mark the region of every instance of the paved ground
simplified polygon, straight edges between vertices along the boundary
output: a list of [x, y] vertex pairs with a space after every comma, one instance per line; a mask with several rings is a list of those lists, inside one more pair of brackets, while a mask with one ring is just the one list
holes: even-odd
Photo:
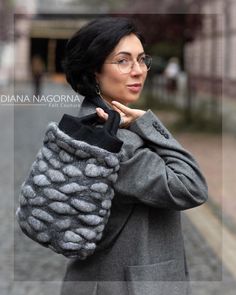
[[[2, 197], [0, 212], [0, 223], [1, 244], [0, 267], [1, 277], [0, 281], [1, 295], [34, 295], [59, 294], [60, 286], [67, 260], [53, 253], [49, 250], [42, 248], [21, 234], [18, 227], [15, 223], [14, 212], [18, 197], [19, 187], [40, 146], [45, 127], [49, 120], [58, 120], [64, 112], [76, 115], [76, 108], [63, 109], [55, 107], [35, 106], [26, 105], [15, 107], [14, 113], [12, 107], [0, 106], [1, 142], [0, 150], [1, 162], [1, 170], [0, 189]], [[222, 265], [221, 260], [225, 250], [223, 246], [223, 231], [224, 227], [218, 226], [214, 219], [220, 217], [221, 210], [211, 210], [211, 206], [189, 210], [183, 214], [183, 229], [193, 289], [193, 295], [224, 294], [231, 295], [235, 289], [234, 274], [228, 266]], [[184, 134], [176, 134], [177, 139], [192, 152], [199, 162], [206, 176], [209, 186], [210, 197], [213, 203], [220, 206], [222, 202], [222, 167], [226, 169], [232, 163], [233, 151], [235, 144], [235, 138], [226, 137], [227, 147], [222, 146], [227, 149], [224, 156], [226, 160], [222, 163], [222, 148], [221, 137], [198, 134]], [[223, 216], [233, 216], [233, 207], [235, 203], [233, 199], [234, 185], [234, 175], [230, 174], [226, 177], [227, 187], [223, 190], [230, 202], [224, 201]], [[49, 93], [67, 93], [68, 89], [60, 85], [50, 84], [43, 90]], [[30, 94], [30, 88], [26, 85], [20, 85], [18, 92]], [[210, 232], [214, 232], [211, 237], [218, 239], [217, 249], [210, 239], [206, 239]], [[164, 122], [165, 118], [165, 113], [160, 113]], [[205, 229], [208, 223], [209, 231]], [[236, 238], [233, 234], [232, 239]]]

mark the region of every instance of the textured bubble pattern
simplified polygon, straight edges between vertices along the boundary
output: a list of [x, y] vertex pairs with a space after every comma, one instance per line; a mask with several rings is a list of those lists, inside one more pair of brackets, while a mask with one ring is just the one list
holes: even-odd
[[44, 144], [37, 155], [35, 162], [32, 165], [29, 176], [22, 185], [19, 200], [20, 205], [16, 213], [18, 221], [23, 232], [33, 240], [50, 249], [67, 257], [76, 257], [80, 259], [86, 259], [86, 257], [94, 253], [97, 243], [101, 240], [105, 226], [109, 218], [114, 192], [112, 185], [116, 181], [119, 168], [119, 162], [120, 154], [114, 154], [100, 148], [72, 138], [60, 130], [56, 123], [49, 123], [44, 140]]

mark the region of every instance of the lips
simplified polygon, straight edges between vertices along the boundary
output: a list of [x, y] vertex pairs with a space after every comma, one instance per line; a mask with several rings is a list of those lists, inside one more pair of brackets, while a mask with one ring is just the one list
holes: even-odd
[[140, 83], [134, 83], [132, 84], [128, 84], [127, 86], [129, 90], [136, 93], [140, 91], [142, 87], [142, 84]]

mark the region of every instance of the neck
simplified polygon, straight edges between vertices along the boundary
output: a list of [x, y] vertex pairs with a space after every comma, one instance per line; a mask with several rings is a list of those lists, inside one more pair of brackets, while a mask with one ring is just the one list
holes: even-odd
[[[101, 94], [99, 95], [106, 104], [112, 108], [113, 108], [113, 106], [111, 102], [114, 101], [115, 101], [115, 99], [112, 99], [106, 98]], [[123, 105], [127, 106], [128, 104], [129, 103], [124, 103], [122, 102]], [[120, 101], [116, 100], [117, 101], [119, 102]]]
[[99, 95], [104, 102], [105, 103], [112, 108], [113, 108], [112, 103], [111, 104], [112, 99], [105, 98], [101, 93]]

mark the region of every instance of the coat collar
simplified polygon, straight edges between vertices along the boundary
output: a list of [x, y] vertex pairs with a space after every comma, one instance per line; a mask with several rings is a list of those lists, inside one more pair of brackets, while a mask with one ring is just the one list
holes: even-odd
[[[96, 112], [96, 108], [98, 107], [95, 100], [91, 100], [85, 97], [81, 105], [78, 116], [81, 117], [91, 114]], [[103, 107], [108, 109], [112, 110], [112, 107], [109, 105], [103, 100], [102, 101], [102, 104], [106, 105]], [[97, 97], [96, 99], [97, 99], [101, 100], [101, 98]], [[100, 106], [99, 104], [99, 107], [102, 107], [102, 105]]]

